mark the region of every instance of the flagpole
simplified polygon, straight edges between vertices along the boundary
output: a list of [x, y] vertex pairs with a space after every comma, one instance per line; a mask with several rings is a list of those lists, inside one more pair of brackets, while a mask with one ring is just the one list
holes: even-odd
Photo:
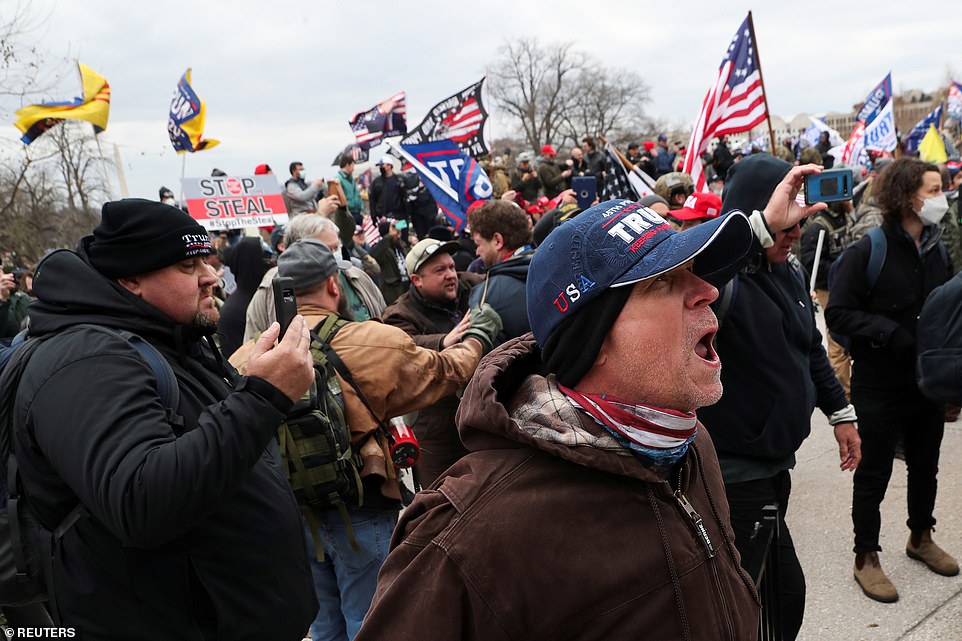
[[653, 190], [655, 182], [649, 175], [641, 170], [636, 166], [614, 145], [608, 142], [604, 135], [597, 136], [605, 145], [609, 145], [621, 162], [627, 172], [631, 173], [638, 177], [648, 188]]
[[94, 136], [101, 162], [100, 164], [102, 177], [104, 181], [104, 189], [107, 200], [112, 199], [112, 193], [109, 186], [110, 181], [107, 174], [106, 165], [107, 161], [104, 155], [99, 137], [95, 130]]
[[119, 146], [114, 142], [114, 150], [115, 166], [120, 188], [121, 198], [129, 198], [129, 191], [122, 165], [122, 161], [120, 153]]
[[609, 143], [604, 135], [598, 135], [599, 140], [605, 145], [609, 145], [621, 162], [626, 171], [630, 171], [633, 169], [634, 165], [620, 152], [614, 144]]
[[186, 158], [186, 152], [181, 154], [182, 160], [182, 166], [180, 179], [179, 202], [183, 203], [184, 198], [183, 185], [183, 181], [185, 176]]
[[771, 154], [775, 155], [776, 146], [775, 145], [775, 138], [771, 122], [770, 113], [767, 98], [767, 93], [764, 84], [759, 52], [758, 41], [755, 33], [752, 12], [748, 11], [748, 20], [751, 40], [754, 45], [754, 60], [759, 73], [759, 80], [762, 90], [766, 113], [766, 119], [770, 136], [771, 148]]

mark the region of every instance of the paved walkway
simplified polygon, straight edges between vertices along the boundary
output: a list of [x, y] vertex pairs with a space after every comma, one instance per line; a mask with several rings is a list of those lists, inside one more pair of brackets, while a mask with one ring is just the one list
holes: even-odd
[[[881, 604], [865, 597], [852, 577], [853, 566], [851, 508], [852, 474], [839, 471], [837, 447], [825, 417], [817, 409], [813, 417], [812, 434], [798, 451], [788, 521], [807, 580], [807, 607], [799, 641], [962, 641], [962, 575], [950, 578], [938, 576], [904, 554], [908, 532], [906, 526], [906, 471], [903, 462], [896, 460], [888, 492], [882, 507], [881, 563], [901, 595], [896, 604]], [[938, 521], [935, 540], [958, 559], [962, 556], [962, 423], [947, 423], [940, 464], [939, 491], [935, 515]]]

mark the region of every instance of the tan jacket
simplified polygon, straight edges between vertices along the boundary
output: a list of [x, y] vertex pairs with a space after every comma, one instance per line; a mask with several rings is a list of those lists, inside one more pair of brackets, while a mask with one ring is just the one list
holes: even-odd
[[[362, 476], [377, 475], [385, 479], [381, 489], [384, 495], [391, 498], [399, 498], [396, 472], [390, 463], [386, 442], [378, 430], [378, 421], [420, 410], [455, 392], [466, 384], [476, 368], [481, 357], [481, 345], [474, 340], [462, 342], [440, 351], [418, 347], [410, 336], [400, 329], [374, 320], [350, 323], [339, 330], [330, 345], [341, 358], [377, 416], [372, 415], [361, 402], [353, 388], [338, 376], [343, 392], [347, 419], [354, 444], [364, 441], [360, 451], [363, 462]], [[298, 309], [312, 328], [334, 312], [309, 304], [301, 304]], [[248, 341], [230, 357], [230, 361], [242, 374], [255, 341]], [[372, 433], [374, 438], [366, 439]]]
[[[272, 280], [277, 274], [277, 267], [273, 267], [266, 272], [247, 307], [244, 340], [249, 341], [264, 331], [275, 321], [274, 300], [272, 285]], [[339, 282], [343, 285], [345, 280], [353, 289], [372, 318], [380, 318], [386, 306], [383, 296], [377, 286], [365, 272], [358, 268], [352, 266], [341, 270]]]

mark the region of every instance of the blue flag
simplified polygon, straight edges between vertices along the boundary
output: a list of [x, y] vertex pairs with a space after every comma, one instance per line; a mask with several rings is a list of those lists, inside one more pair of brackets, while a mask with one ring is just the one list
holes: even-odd
[[872, 123], [892, 97], [891, 74], [889, 73], [883, 79], [869, 94], [857, 116], [856, 121], [865, 123], [867, 125]]
[[456, 144], [450, 140], [441, 140], [413, 145], [400, 145], [398, 150], [413, 166], [445, 215], [456, 231], [462, 230], [466, 223], [468, 207], [476, 201], [491, 199], [493, 192], [492, 185], [487, 175], [474, 159], [462, 153]]
[[919, 145], [932, 126], [938, 129], [940, 125], [943, 108], [941, 102], [937, 107], [916, 124], [904, 139], [903, 143], [905, 153], [915, 154], [918, 151]]

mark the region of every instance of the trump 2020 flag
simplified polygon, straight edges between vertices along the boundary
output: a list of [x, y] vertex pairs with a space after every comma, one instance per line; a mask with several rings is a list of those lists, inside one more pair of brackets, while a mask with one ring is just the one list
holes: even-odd
[[83, 94], [69, 101], [46, 103], [24, 107], [16, 112], [17, 119], [14, 124], [23, 134], [21, 140], [28, 145], [52, 127], [66, 119], [89, 121], [93, 126], [96, 134], [105, 130], [108, 122], [110, 102], [110, 90], [108, 82], [104, 78], [82, 63], [78, 63]]
[[202, 139], [206, 113], [206, 106], [194, 91], [190, 83], [191, 79], [191, 69], [189, 67], [178, 83], [170, 105], [170, 110], [167, 128], [172, 146], [178, 154], [188, 152], [192, 153], [211, 148], [219, 144], [220, 140]]
[[488, 177], [478, 163], [472, 158], [464, 154], [452, 140], [440, 140], [416, 145], [399, 145], [395, 148], [414, 168], [455, 230], [460, 231], [465, 226], [468, 207], [476, 201], [490, 199], [493, 193], [493, 187]]
[[477, 157], [489, 154], [489, 150], [484, 138], [484, 126], [488, 116], [482, 100], [482, 88], [484, 77], [477, 82], [436, 104], [418, 126], [400, 142], [404, 145], [419, 144], [423, 142], [446, 139], [454, 141], [464, 152], [473, 157]]
[[[856, 118], [856, 124], [846, 144], [841, 156], [841, 161], [848, 166], [868, 166], [868, 155], [866, 151], [866, 138], [870, 127], [881, 114], [884, 119], [890, 119], [892, 115], [891, 108], [885, 109], [892, 97], [891, 74], [889, 73], [883, 79], [868, 95]], [[890, 143], [895, 137], [893, 120], [891, 135], [889, 138], [888, 123], [880, 123], [872, 130], [877, 133], [885, 133], [885, 144]]]
[[926, 134], [929, 132], [930, 126], [934, 126], [936, 129], [941, 125], [942, 105], [941, 103], [927, 115], [918, 123], [916, 124], [903, 140], [904, 151], [911, 154], [917, 152], [920, 144]]
[[356, 113], [349, 123], [351, 128], [361, 149], [366, 151], [380, 143], [384, 138], [403, 135], [407, 133], [406, 120], [406, 94], [402, 91], [368, 110]]
[[719, 68], [715, 83], [708, 91], [688, 145], [683, 171], [690, 174], [695, 185], [695, 192], [704, 191], [706, 180], [703, 170], [701, 157], [707, 150], [712, 139], [729, 134], [748, 131], [765, 120], [767, 114], [764, 94], [756, 54], [756, 46], [752, 37], [749, 21], [750, 15], [741, 24], [731, 42]]

